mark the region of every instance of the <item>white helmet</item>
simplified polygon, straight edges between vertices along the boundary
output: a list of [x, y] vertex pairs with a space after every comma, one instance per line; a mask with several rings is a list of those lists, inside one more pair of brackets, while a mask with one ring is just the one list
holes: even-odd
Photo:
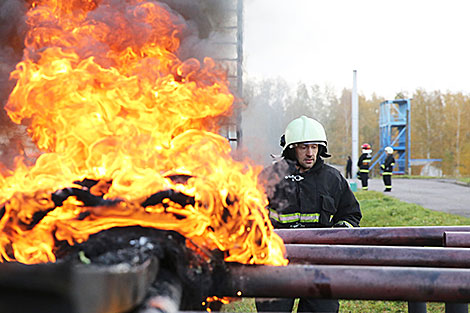
[[327, 144], [328, 144], [326, 135], [323, 125], [316, 120], [305, 116], [295, 119], [288, 124], [286, 128], [285, 133], [281, 139], [281, 144], [283, 148], [283, 156], [289, 159], [293, 159], [292, 150], [297, 143], [312, 143], [319, 145], [319, 155], [323, 157], [332, 157], [327, 151]]
[[285, 149], [290, 147], [290, 145], [297, 143], [313, 143], [320, 144], [327, 147], [327, 139], [325, 131], [322, 125], [317, 121], [311, 118], [304, 116], [299, 117], [290, 122], [286, 128], [285, 133], [285, 144], [283, 148]]
[[384, 148], [386, 149], [384, 149], [387, 154], [392, 154], [394, 150], [393, 149], [392, 147], [388, 146], [386, 147]]

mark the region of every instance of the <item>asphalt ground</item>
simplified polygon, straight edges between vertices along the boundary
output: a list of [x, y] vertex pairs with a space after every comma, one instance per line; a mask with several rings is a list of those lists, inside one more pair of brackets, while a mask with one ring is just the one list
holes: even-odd
[[[440, 211], [463, 216], [470, 217], [470, 187], [454, 180], [438, 179], [416, 179], [392, 178], [392, 191], [383, 193], [405, 202], [414, 203], [431, 210]], [[369, 179], [369, 190], [383, 192], [384, 185], [381, 177]], [[349, 179], [350, 182], [356, 182], [358, 191], [361, 190], [361, 182], [356, 179]]]

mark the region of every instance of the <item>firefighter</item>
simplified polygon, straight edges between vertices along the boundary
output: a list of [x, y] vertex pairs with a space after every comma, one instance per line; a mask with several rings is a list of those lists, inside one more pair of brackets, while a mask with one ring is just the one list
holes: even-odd
[[[318, 121], [302, 115], [288, 124], [284, 134], [282, 159], [264, 169], [260, 175], [260, 181], [264, 184], [269, 202], [268, 207], [270, 220], [275, 228], [296, 228], [300, 227], [313, 228], [338, 227], [358, 227], [362, 216], [359, 204], [349, 186], [348, 182], [338, 170], [326, 164], [323, 159], [330, 157], [328, 153], [328, 143], [324, 128]], [[298, 312], [339, 312], [339, 300], [323, 299], [301, 298], [299, 302]], [[256, 306], [259, 312], [291, 312], [294, 299], [277, 299], [273, 301], [256, 301]]]
[[385, 188], [384, 192], [390, 192], [392, 189], [392, 182], [393, 168], [395, 164], [395, 160], [393, 156], [393, 148], [389, 146], [385, 147], [386, 157], [384, 161], [381, 165], [381, 169], [383, 170], [382, 175]]
[[361, 147], [362, 151], [362, 153], [360, 157], [359, 158], [357, 165], [359, 168], [358, 174], [359, 173], [358, 177], [361, 181], [362, 186], [362, 190], [366, 191], [368, 190], [369, 168], [371, 161], [371, 155], [372, 151], [371, 147], [368, 143], [364, 143]]
[[348, 156], [346, 166], [346, 178], [350, 178], [351, 180], [352, 176], [352, 160], [350, 156]]

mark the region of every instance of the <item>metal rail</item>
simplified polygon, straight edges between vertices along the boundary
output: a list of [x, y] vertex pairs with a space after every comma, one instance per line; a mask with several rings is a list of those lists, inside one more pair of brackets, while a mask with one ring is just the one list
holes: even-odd
[[392, 267], [313, 265], [265, 266], [252, 266], [231, 264], [225, 281], [219, 285], [215, 294], [219, 296], [240, 297], [277, 297], [281, 298], [300, 297], [308, 297], [330, 299], [383, 300], [393, 300], [423, 302], [446, 302], [465, 303], [470, 301], [470, 269], [429, 268], [415, 267]]
[[306, 245], [288, 244], [286, 246], [287, 256], [291, 263], [315, 264], [379, 266], [406, 266], [429, 267], [470, 268], [470, 249], [461, 248], [427, 247], [398, 247], [376, 246], [331, 245]]
[[285, 244], [340, 244], [363, 245], [391, 245], [414, 246], [443, 246], [443, 240], [444, 232], [470, 232], [470, 226], [422, 226], [418, 227], [371, 227], [349, 228], [340, 228], [280, 229], [274, 231], [283, 239]]
[[449, 247], [470, 247], [470, 232], [455, 232], [447, 231], [444, 233], [443, 242], [444, 246]]

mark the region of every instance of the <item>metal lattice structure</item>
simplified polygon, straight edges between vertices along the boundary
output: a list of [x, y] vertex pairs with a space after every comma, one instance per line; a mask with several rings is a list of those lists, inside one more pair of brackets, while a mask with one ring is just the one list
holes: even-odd
[[241, 103], [243, 96], [243, 70], [242, 66], [243, 58], [243, 0], [226, 0], [225, 4], [226, 18], [219, 24], [215, 30], [219, 34], [223, 34], [213, 41], [213, 46], [216, 53], [214, 59], [222, 64], [228, 70], [228, 78], [231, 90], [235, 97], [234, 110], [232, 116], [224, 121], [221, 130], [221, 134], [228, 139], [233, 149], [238, 148], [241, 144], [242, 133], [241, 128]]
[[389, 146], [394, 149], [395, 163], [394, 174], [404, 174], [409, 172], [408, 169], [410, 165], [410, 103], [411, 99], [397, 99], [384, 101], [380, 105], [379, 129], [380, 131], [380, 148], [374, 156], [373, 155], [371, 168], [383, 162], [386, 156], [384, 152], [385, 147]]

